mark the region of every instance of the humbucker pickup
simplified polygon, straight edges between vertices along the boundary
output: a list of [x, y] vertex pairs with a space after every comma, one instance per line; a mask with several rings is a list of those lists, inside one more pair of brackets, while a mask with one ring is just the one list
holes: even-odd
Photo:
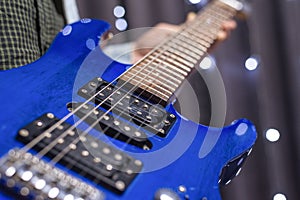
[[[161, 137], [166, 137], [172, 126], [176, 120], [175, 115], [167, 112], [165, 110], [161, 105], [157, 104], [152, 104], [142, 98], [139, 94], [135, 94], [131, 89], [136, 87], [126, 82], [126, 87], [121, 83], [119, 84], [111, 84], [105, 81], [100, 78], [95, 78], [89, 82], [79, 89], [78, 94], [83, 97], [87, 99], [92, 98], [93, 103], [102, 107], [108, 110], [109, 109], [114, 113], [118, 114], [127, 119], [132, 120], [136, 124]], [[123, 86], [119, 87], [120, 84]]]
[[[46, 152], [46, 157], [53, 158], [64, 151], [64, 155], [57, 161], [61, 164], [96, 183], [105, 187], [117, 193], [121, 193], [125, 191], [129, 184], [133, 181], [135, 177], [142, 169], [142, 162], [105, 143], [82, 131], [77, 128], [73, 128], [70, 124], [64, 122], [51, 132], [47, 132], [47, 129], [55, 124], [59, 121], [53, 114], [49, 113], [40, 117], [20, 130], [17, 136], [18, 140], [26, 144], [43, 134], [44, 134], [44, 138], [33, 147], [35, 150], [40, 151], [46, 149], [48, 145], [55, 143], [55, 145]], [[66, 136], [62, 137], [66, 132]]]
[[115, 139], [120, 140], [129, 144], [136, 146], [145, 150], [150, 150], [152, 147], [152, 143], [149, 141], [147, 136], [142, 129], [139, 129], [120, 119], [120, 117], [115, 117], [109, 113], [107, 113], [100, 109], [96, 109], [93, 105], [89, 104], [79, 103], [72, 103], [67, 105], [70, 110], [77, 110], [74, 114], [83, 119], [84, 116], [84, 121], [94, 128]]

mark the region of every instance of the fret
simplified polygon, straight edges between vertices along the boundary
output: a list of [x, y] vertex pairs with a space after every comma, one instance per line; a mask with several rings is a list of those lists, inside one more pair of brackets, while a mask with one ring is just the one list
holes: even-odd
[[237, 11], [231, 7], [227, 5], [222, 2], [218, 2], [215, 4], [219, 6], [217, 6], [213, 9], [211, 10], [213, 11], [219, 15], [223, 15], [225, 17], [224, 20], [226, 20], [233, 17], [236, 13]]
[[230, 6], [223, 2], [219, 1], [218, 1], [214, 3], [218, 6], [214, 7], [217, 8], [221, 10], [226, 10], [232, 13], [232, 17], [231, 15], [232, 18], [237, 11], [236, 9]]
[[[166, 73], [163, 73], [164, 76], [168, 76], [171, 79], [173, 79], [173, 81], [180, 83], [182, 82], [180, 81], [185, 79], [185, 76], [181, 75], [182, 74], [176, 73], [173, 69], [172, 67], [171, 70], [168, 66], [164, 66], [159, 63], [156, 63], [154, 62], [159, 69], [165, 71]], [[168, 73], [170, 73], [168, 74], [167, 73]]]
[[189, 51], [193, 52], [198, 55], [202, 56], [204, 53], [205, 51], [206, 53], [206, 49], [204, 50], [203, 48], [203, 51], [190, 45], [188, 45], [185, 43], [181, 42], [177, 40], [174, 40], [173, 43], [175, 43], [180, 46], [184, 48], [189, 50]]
[[170, 57], [166, 56], [162, 53], [155, 52], [152, 54], [156, 55], [154, 54], [159, 54], [159, 56], [158, 57], [162, 59], [163, 59], [164, 62], [167, 62], [171, 64], [175, 65], [179, 67], [187, 72], [190, 72], [191, 70], [191, 68], [192, 66], [182, 64], [178, 62], [174, 59], [173, 59]]
[[[140, 77], [138, 76], [134, 79], [136, 82], [140, 82], [151, 87], [157, 89], [155, 90], [160, 90], [171, 95], [176, 89], [177, 88], [172, 88], [168, 86], [164, 83], [159, 81], [155, 77], [151, 76]], [[130, 70], [129, 72], [125, 74], [123, 78], [127, 79], [132, 76], [128, 76], [131, 75], [131, 74]], [[148, 84], [144, 83], [146, 82], [150, 84]]]
[[[199, 23], [195, 24], [188, 29], [187, 29], [181, 33], [179, 34], [185, 34], [183, 35], [190, 36], [188, 35], [192, 34], [192, 37], [199, 38], [206, 41], [210, 43], [213, 43], [215, 41], [216, 37], [216, 35], [218, 31], [212, 31], [211, 28], [206, 27], [208, 26], [204, 26], [201, 24], [197, 24]], [[197, 32], [197, 34], [194, 33]], [[191, 31], [194, 30], [196, 31]]]
[[[216, 40], [217, 36], [216, 32], [209, 32], [211, 31], [204, 29], [206, 28], [202, 28], [200, 29], [195, 29], [197, 30], [191, 29], [189, 29], [184, 32], [184, 34], [188, 34], [187, 35], [189, 34], [193, 36], [194, 37], [200, 37], [201, 34], [202, 36], [207, 38], [211, 41], [214, 42]], [[195, 33], [196, 31], [197, 33], [197, 34]]]
[[[135, 79], [131, 79], [130, 81], [130, 77], [132, 77], [132, 76], [130, 71], [122, 76], [122, 80], [128, 81], [134, 85], [134, 86], [142, 88], [146, 90], [147, 90], [147, 87], [149, 87], [153, 89], [162, 94], [168, 95], [167, 94], [171, 95], [172, 93], [172, 91], [167, 88], [165, 88], [161, 85], [157, 84], [154, 83], [155, 79], [151, 79], [151, 80], [147, 77], [143, 77], [135, 76]], [[141, 87], [142, 84], [145, 87]]]
[[185, 54], [186, 55], [188, 55], [192, 57], [197, 60], [199, 60], [201, 56], [200, 55], [188, 50], [189, 49], [184, 48], [180, 46], [175, 45], [177, 44], [172, 43], [168, 43], [168, 46], [173, 47], [169, 50], [178, 51], [179, 51]]
[[189, 67], [191, 66], [187, 66], [176, 61], [177, 60], [172, 59], [169, 57], [162, 55], [160, 55], [160, 58], [164, 59], [164, 61], [169, 63], [173, 65], [175, 65], [180, 68], [185, 70], [186, 72], [190, 72], [192, 67], [194, 66]]
[[[173, 79], [173, 81], [180, 83], [181, 83], [181, 81], [185, 79], [185, 76], [183, 76], [179, 73], [177, 73], [173, 70], [172, 69], [174, 68], [168, 68], [171, 66], [161, 65], [159, 64], [161, 63], [157, 63], [160, 70], [162, 70], [171, 74], [164, 73], [164, 75], [166, 75], [172, 79]], [[171, 75], [172, 73], [172, 77]]]
[[[169, 63], [164, 61], [159, 58], [156, 58], [156, 60], [160, 62], [161, 63], [162, 63], [173, 70], [177, 71], [185, 77], [189, 74], [188, 73], [184, 71], [179, 68], [174, 67], [171, 63], [170, 65]], [[153, 58], [153, 56], [151, 55], [149, 55], [149, 58]]]
[[201, 27], [196, 28], [194, 29], [197, 30], [197, 34], [195, 34], [195, 31], [191, 31], [191, 29], [184, 31], [180, 34], [182, 36], [189, 40], [193, 40], [197, 42], [201, 45], [205, 47], [208, 47], [212, 45], [210, 44], [214, 42], [214, 40], [211, 35], [212, 34], [202, 33], [205, 31], [201, 29], [203, 28]]
[[[170, 83], [171, 81], [173, 85], [178, 85], [174, 82], [180, 83], [185, 77], [181, 75], [176, 73], [168, 68], [167, 68], [163, 66], [159, 67], [161, 66], [155, 65], [157, 66], [150, 66], [147, 68], [142, 69], [150, 73], [147, 75], [151, 74], [152, 67], [153, 68], [154, 68], [161, 73], [160, 74], [160, 75], [165, 77], [165, 79], [173, 79], [172, 80], [172, 81], [170, 80]], [[136, 68], [131, 68], [133, 69], [129, 69], [135, 71], [136, 71]], [[172, 75], [165, 73], [167, 72], [172, 74]]]
[[232, 13], [227, 11], [228, 10], [224, 10], [224, 9], [217, 6], [215, 7], [214, 8], [209, 10], [206, 12], [207, 14], [208, 15], [216, 17], [219, 16], [220, 19], [221, 17], [223, 21], [224, 20], [228, 19], [228, 17], [232, 17]]
[[[195, 25], [198, 26], [205, 26], [210, 29], [214, 29], [219, 30], [219, 29], [221, 25], [222, 24], [216, 23], [218, 22], [213, 19], [214, 17], [214, 16], [207, 14], [206, 15], [201, 18], [199, 18], [196, 22], [195, 20]], [[208, 24], [209, 26], [209, 27], [207, 26]]]
[[[167, 100], [171, 97], [173, 93], [168, 92], [169, 94], [164, 93], [162, 90], [162, 89], [153, 88], [151, 85], [146, 84], [142, 82], [140, 82], [134, 79], [132, 79], [131, 78], [130, 83], [146, 91], [150, 92], [150, 93], [155, 95], [163, 99], [163, 100]], [[125, 78], [129, 78], [128, 76], [124, 75], [124, 79]], [[125, 79], [125, 80], [123, 79], [125, 81], [127, 80]]]
[[192, 62], [188, 62], [190, 61], [185, 60], [185, 58], [183, 58], [180, 54], [179, 56], [173, 53], [169, 52], [168, 51], [167, 49], [166, 51], [162, 52], [161, 53], [166, 56], [168, 56], [173, 59], [179, 62], [180, 63], [181, 63], [187, 66], [190, 66], [191, 68], [194, 67], [194, 63]]
[[196, 49], [200, 50], [202, 53], [202, 54], [206, 52], [207, 52], [208, 48], [208, 47], [205, 46], [200, 44], [196, 44], [192, 41], [189, 39], [190, 40], [185, 40], [185, 39], [181, 37], [177, 38], [180, 39], [183, 44], [183, 42], [186, 43], [191, 44], [189, 45]]
[[208, 42], [203, 39], [200, 39], [192, 40], [191, 37], [186, 37], [186, 36], [182, 34], [178, 37], [176, 37], [183, 41], [189, 42], [189, 43], [198, 48], [201, 46], [204, 47], [208, 49], [211, 45], [212, 44]]
[[183, 59], [184, 59], [189, 62], [194, 64], [197, 63], [197, 59], [196, 59], [185, 53], [183, 53], [179, 51], [176, 51], [178, 50], [171, 48], [173, 49], [168, 49], [167, 51], [173, 54], [175, 54]]
[[217, 38], [218, 34], [222, 27], [223, 22], [231, 18], [236, 12], [236, 10], [226, 3], [219, 0], [215, 0], [206, 7], [202, 11], [193, 22], [188, 22], [184, 25], [182, 27], [181, 31], [156, 49], [154, 50], [128, 70], [121, 76], [121, 79], [129, 81], [132, 85], [137, 85], [142, 89], [160, 98], [164, 101], [167, 102], [186, 77], [191, 73], [197, 63], [206, 55], [209, 48], [213, 45]]
[[202, 28], [201, 26], [200, 28], [198, 27], [199, 28], [194, 27], [190, 27], [192, 28], [186, 31], [186, 32], [191, 34], [196, 35], [195, 32], [198, 34], [204, 34], [208, 37], [210, 37], [210, 38], [215, 40], [217, 37], [218, 32], [217, 30], [215, 31], [211, 30], [213, 29], [208, 29], [204, 27]]
[[[153, 78], [154, 75], [156, 79], [160, 79], [162, 78], [160, 77], [165, 75], [165, 73], [161, 73], [161, 71], [157, 72], [154, 72], [150, 71], [147, 68], [143, 69], [147, 72], [149, 73], [147, 74], [143, 73], [141, 73], [146, 75], [145, 77], [149, 76], [150, 74]], [[168, 82], [168, 84], [170, 84], [174, 86], [175, 88], [176, 89], [179, 85], [181, 82], [173, 78], [172, 76], [169, 76], [169, 78], [172, 77], [174, 81], [175, 80], [176, 80], [176, 82], [179, 84], [177, 84], [173, 81], [170, 80], [166, 78], [162, 80]], [[127, 72], [133, 75], [134, 75], [134, 71], [137, 69], [133, 68], [128, 71]], [[160, 81], [158, 82], [162, 83], [164, 82]]]
[[222, 9], [217, 9], [217, 8], [213, 10], [211, 10], [208, 12], [208, 16], [209, 14], [210, 16], [215, 18], [215, 20], [224, 21], [225, 21], [232, 17], [232, 14], [230, 12], [226, 12]]
[[202, 48], [203, 50], [204, 51], [208, 51], [206, 50], [210, 47], [210, 43], [205, 42], [207, 41], [202, 40], [194, 41], [196, 40], [191, 40], [191, 38], [189, 37], [185, 37], [185, 36], [181, 34], [179, 35], [178, 35], [177, 39], [179, 39], [183, 42], [186, 42], [192, 45], [197, 48]]

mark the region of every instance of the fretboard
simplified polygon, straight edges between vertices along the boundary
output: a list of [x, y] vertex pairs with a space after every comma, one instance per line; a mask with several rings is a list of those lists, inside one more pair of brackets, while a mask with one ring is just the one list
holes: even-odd
[[180, 86], [186, 78], [193, 70], [198, 62], [203, 59], [212, 45], [216, 42], [219, 33], [222, 28], [222, 24], [232, 18], [236, 14], [237, 10], [231, 5], [232, 1], [230, 0], [215, 0], [204, 8], [193, 21], [183, 24], [180, 31], [177, 32], [170, 38], [154, 49], [142, 59], [128, 70], [121, 76], [121, 80], [128, 82], [144, 91], [148, 94], [155, 96], [161, 102], [155, 102], [163, 104], [169, 101], [175, 92]]

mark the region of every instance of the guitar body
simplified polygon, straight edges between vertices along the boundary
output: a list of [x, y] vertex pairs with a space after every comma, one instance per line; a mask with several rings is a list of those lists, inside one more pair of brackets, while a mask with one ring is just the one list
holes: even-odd
[[[147, 151], [131, 145], [125, 146], [122, 141], [113, 140], [110, 144], [109, 138], [97, 130], [92, 130], [91, 133], [114, 147], [123, 150], [127, 154], [143, 162], [142, 169], [123, 193], [119, 194], [76, 173], [58, 164], [63, 171], [95, 187], [109, 200], [118, 199], [159, 199], [159, 195], [175, 196], [174, 199], [220, 199], [218, 182], [223, 168], [228, 163], [251, 149], [256, 139], [256, 132], [254, 126], [248, 121], [244, 119], [238, 120], [229, 126], [222, 128], [211, 128], [197, 124], [183, 117], [170, 104], [165, 107], [166, 111], [177, 117], [166, 138], [162, 138], [145, 131], [153, 147]], [[106, 81], [111, 82], [126, 70], [128, 66], [111, 60], [96, 47], [101, 34], [109, 28], [108, 24], [102, 21], [90, 20], [86, 19], [68, 26], [59, 34], [46, 54], [38, 60], [28, 65], [15, 69], [0, 72], [0, 133], [1, 137], [0, 144], [0, 156], [3, 157], [10, 149], [21, 148], [25, 145], [15, 139], [19, 130], [45, 113], [53, 113], [57, 118], [61, 119], [68, 114], [67, 103], [74, 101], [83, 102], [87, 100], [77, 95], [78, 89], [94, 78], [99, 76]], [[13, 199], [10, 193], [6, 193], [6, 187], [1, 186], [0, 199]], [[72, 118], [67, 123], [74, 124]], [[244, 160], [239, 160], [240, 165]]]

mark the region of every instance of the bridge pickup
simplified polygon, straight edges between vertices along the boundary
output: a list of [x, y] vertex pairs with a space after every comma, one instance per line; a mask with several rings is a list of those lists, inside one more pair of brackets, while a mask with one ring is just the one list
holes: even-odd
[[97, 189], [70, 175], [57, 168], [50, 165], [29, 153], [26, 153], [19, 149], [12, 150], [6, 155], [0, 159], [0, 184], [14, 195], [18, 199], [58, 199], [56, 200], [75, 199], [104, 200], [104, 194]]
[[161, 137], [166, 137], [176, 120], [175, 115], [169, 113], [161, 106], [157, 104], [153, 104], [130, 92], [130, 88], [134, 88], [134, 86], [127, 83], [125, 87], [123, 85], [119, 87], [120, 84], [110, 84], [100, 78], [95, 78], [78, 90], [78, 94], [84, 98], [89, 99], [92, 97], [92, 102], [106, 109], [111, 109], [112, 112], [121, 116], [126, 119], [131, 120], [136, 124], [157, 135]]
[[133, 145], [143, 149], [148, 150], [152, 148], [152, 143], [148, 139], [146, 134], [141, 130], [129, 124], [124, 122], [122, 119], [116, 118], [112, 115], [94, 107], [93, 105], [80, 103], [72, 103], [67, 107], [72, 110], [79, 108], [79, 109], [75, 114], [81, 118], [85, 117], [84, 121], [88, 123], [89, 125], [93, 125], [95, 129], [113, 138]]
[[71, 127], [71, 125], [65, 122], [55, 128], [52, 132], [48, 132], [47, 130], [59, 121], [59, 120], [49, 113], [42, 116], [19, 131], [17, 138], [20, 141], [26, 144], [32, 141], [43, 134], [42, 140], [33, 147], [35, 150], [40, 151], [45, 149], [50, 144], [54, 142], [55, 144], [52, 149], [51, 147], [46, 155], [48, 158], [54, 158], [60, 153], [64, 151], [64, 155], [59, 159], [59, 163], [87, 178], [94, 182], [107, 188], [117, 193], [123, 193], [142, 168], [142, 161], [137, 160], [117, 149], [85, 133], [78, 129]]

